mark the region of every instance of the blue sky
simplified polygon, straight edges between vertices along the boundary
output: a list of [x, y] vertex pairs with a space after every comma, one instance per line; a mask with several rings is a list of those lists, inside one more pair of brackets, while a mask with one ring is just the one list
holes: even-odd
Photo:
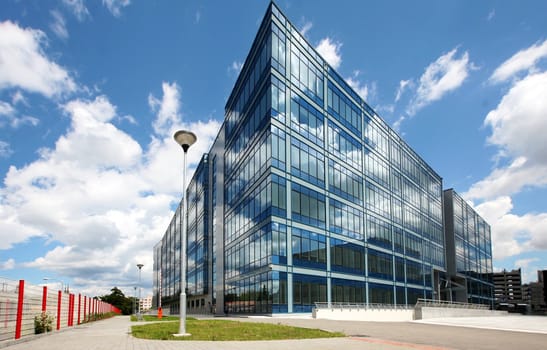
[[[59, 279], [81, 292], [104, 295], [115, 285], [131, 295], [138, 276], [136, 263], [143, 263], [142, 280], [147, 292], [152, 286], [152, 247], [162, 237], [181, 192], [182, 153], [172, 139], [173, 130], [190, 127], [199, 137], [188, 156], [192, 171], [215, 137], [223, 118], [224, 105], [267, 7], [268, 1], [165, 1], [93, 0], [24, 1], [6, 0], [0, 12], [0, 255], [0, 277], [43, 283], [43, 277]], [[522, 267], [525, 281], [536, 280], [536, 269], [547, 269], [547, 146], [547, 35], [547, 1], [469, 1], [442, 2], [436, 1], [278, 1], [279, 6], [310, 42], [379, 114], [443, 177], [445, 188], [453, 188], [469, 200], [492, 226], [495, 269]]]

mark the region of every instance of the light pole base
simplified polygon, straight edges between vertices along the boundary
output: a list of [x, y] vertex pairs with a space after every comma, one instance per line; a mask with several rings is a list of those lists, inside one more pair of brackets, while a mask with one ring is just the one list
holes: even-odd
[[178, 334], [173, 334], [174, 337], [187, 337], [192, 335], [189, 333], [180, 333]]

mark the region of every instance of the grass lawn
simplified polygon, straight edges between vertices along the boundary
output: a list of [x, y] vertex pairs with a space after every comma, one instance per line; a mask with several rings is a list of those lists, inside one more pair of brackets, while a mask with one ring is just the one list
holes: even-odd
[[344, 337], [344, 333], [334, 332], [329, 332], [317, 329], [300, 328], [276, 324], [241, 322], [225, 320], [204, 320], [188, 319], [186, 323], [186, 331], [192, 335], [188, 337], [173, 337], [172, 334], [178, 333], [179, 327], [179, 322], [165, 322], [153, 323], [144, 325], [132, 326], [132, 335], [138, 338], [166, 340], [204, 340], [209, 341], [264, 340], [301, 339], [319, 338], [340, 337]]

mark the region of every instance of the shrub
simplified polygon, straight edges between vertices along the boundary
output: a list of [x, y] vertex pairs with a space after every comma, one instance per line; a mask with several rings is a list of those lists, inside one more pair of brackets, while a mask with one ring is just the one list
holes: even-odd
[[53, 327], [54, 317], [48, 313], [46, 312], [41, 312], [41, 314], [36, 316], [35, 317], [34, 321], [35, 329], [35, 334], [38, 334], [52, 331]]

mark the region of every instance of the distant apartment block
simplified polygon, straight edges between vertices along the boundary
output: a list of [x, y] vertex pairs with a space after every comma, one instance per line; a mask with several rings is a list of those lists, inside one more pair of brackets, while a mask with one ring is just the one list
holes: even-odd
[[504, 270], [500, 272], [493, 273], [493, 281], [495, 288], [494, 292], [495, 304], [497, 309], [511, 310], [512, 311], [526, 303], [523, 293], [521, 273], [521, 268], [509, 271]]

